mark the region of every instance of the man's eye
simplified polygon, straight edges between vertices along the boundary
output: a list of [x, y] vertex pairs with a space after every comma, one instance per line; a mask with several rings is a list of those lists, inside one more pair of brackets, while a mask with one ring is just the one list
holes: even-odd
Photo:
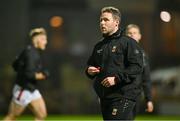
[[105, 18], [104, 21], [108, 21], [109, 20]]
[[99, 21], [108, 21], [108, 19], [104, 18]]

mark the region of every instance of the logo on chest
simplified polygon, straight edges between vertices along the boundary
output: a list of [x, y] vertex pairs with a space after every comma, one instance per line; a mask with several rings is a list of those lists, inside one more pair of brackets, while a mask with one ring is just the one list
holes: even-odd
[[117, 47], [115, 45], [114, 47], [113, 45], [112, 50], [113, 53], [117, 51]]
[[100, 54], [103, 50], [104, 49], [101, 49], [97, 50], [97, 53]]

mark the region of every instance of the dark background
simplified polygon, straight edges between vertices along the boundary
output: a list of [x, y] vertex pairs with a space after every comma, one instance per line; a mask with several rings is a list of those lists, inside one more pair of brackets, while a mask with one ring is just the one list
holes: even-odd
[[[122, 16], [121, 28], [122, 28], [131, 23], [139, 25], [142, 32], [142, 38], [141, 45], [149, 55], [153, 82], [153, 100], [156, 104], [154, 113], [159, 114], [179, 114], [180, 106], [179, 100], [180, 95], [179, 86], [180, 77], [178, 76], [180, 73], [179, 69], [180, 63], [180, 1], [178, 0], [1, 0], [0, 9], [0, 73], [0, 113], [6, 114], [11, 97], [11, 93], [14, 80], [15, 74], [11, 66], [11, 64], [15, 57], [24, 47], [29, 42], [28, 34], [30, 29], [37, 27], [43, 27], [47, 30], [48, 36], [48, 47], [44, 56], [47, 67], [50, 70], [51, 76], [49, 80], [40, 83], [40, 89], [44, 97], [47, 104], [48, 112], [54, 114], [94, 114], [99, 113], [99, 107], [97, 97], [92, 88], [92, 82], [85, 76], [84, 71], [86, 67], [86, 62], [96, 42], [102, 38], [99, 29], [99, 14], [102, 7], [107, 6], [114, 6], [120, 9]], [[50, 21], [54, 15], [61, 17], [62, 23], [59, 27], [51, 27]], [[171, 22], [163, 22], [160, 18], [160, 11], [168, 11], [171, 15]], [[164, 89], [169, 90], [168, 93], [164, 93]], [[172, 72], [175, 76], [170, 75]]]

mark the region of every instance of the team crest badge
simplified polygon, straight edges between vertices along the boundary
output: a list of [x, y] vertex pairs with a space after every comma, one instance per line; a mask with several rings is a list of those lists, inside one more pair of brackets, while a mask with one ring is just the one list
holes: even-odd
[[112, 115], [117, 115], [117, 111], [119, 111], [115, 108], [113, 108], [112, 113]]
[[116, 52], [117, 47], [115, 46], [112, 47], [112, 52]]
[[97, 53], [101, 53], [103, 50], [104, 49], [101, 49], [97, 50]]

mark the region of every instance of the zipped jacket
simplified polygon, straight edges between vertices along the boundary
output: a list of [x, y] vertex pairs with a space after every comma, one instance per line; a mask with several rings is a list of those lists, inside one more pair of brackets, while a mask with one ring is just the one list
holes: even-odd
[[[140, 94], [140, 90], [138, 86], [140, 82], [137, 78], [142, 72], [143, 61], [142, 56], [141, 49], [137, 43], [131, 38], [123, 35], [121, 30], [118, 30], [117, 32], [110, 36], [104, 37], [102, 41], [101, 41], [96, 44], [90, 57], [88, 60], [87, 64], [88, 68], [89, 66], [100, 67], [100, 73], [96, 74], [97, 75], [92, 76], [87, 73], [87, 69], [86, 68], [86, 73], [89, 78], [94, 80], [94, 88], [97, 94], [101, 99], [106, 98], [110, 99], [123, 97], [134, 100], [136, 99], [136, 96]], [[101, 81], [107, 77], [111, 77], [114, 76], [116, 81], [116, 85], [109, 87], [104, 87], [101, 83]]]

